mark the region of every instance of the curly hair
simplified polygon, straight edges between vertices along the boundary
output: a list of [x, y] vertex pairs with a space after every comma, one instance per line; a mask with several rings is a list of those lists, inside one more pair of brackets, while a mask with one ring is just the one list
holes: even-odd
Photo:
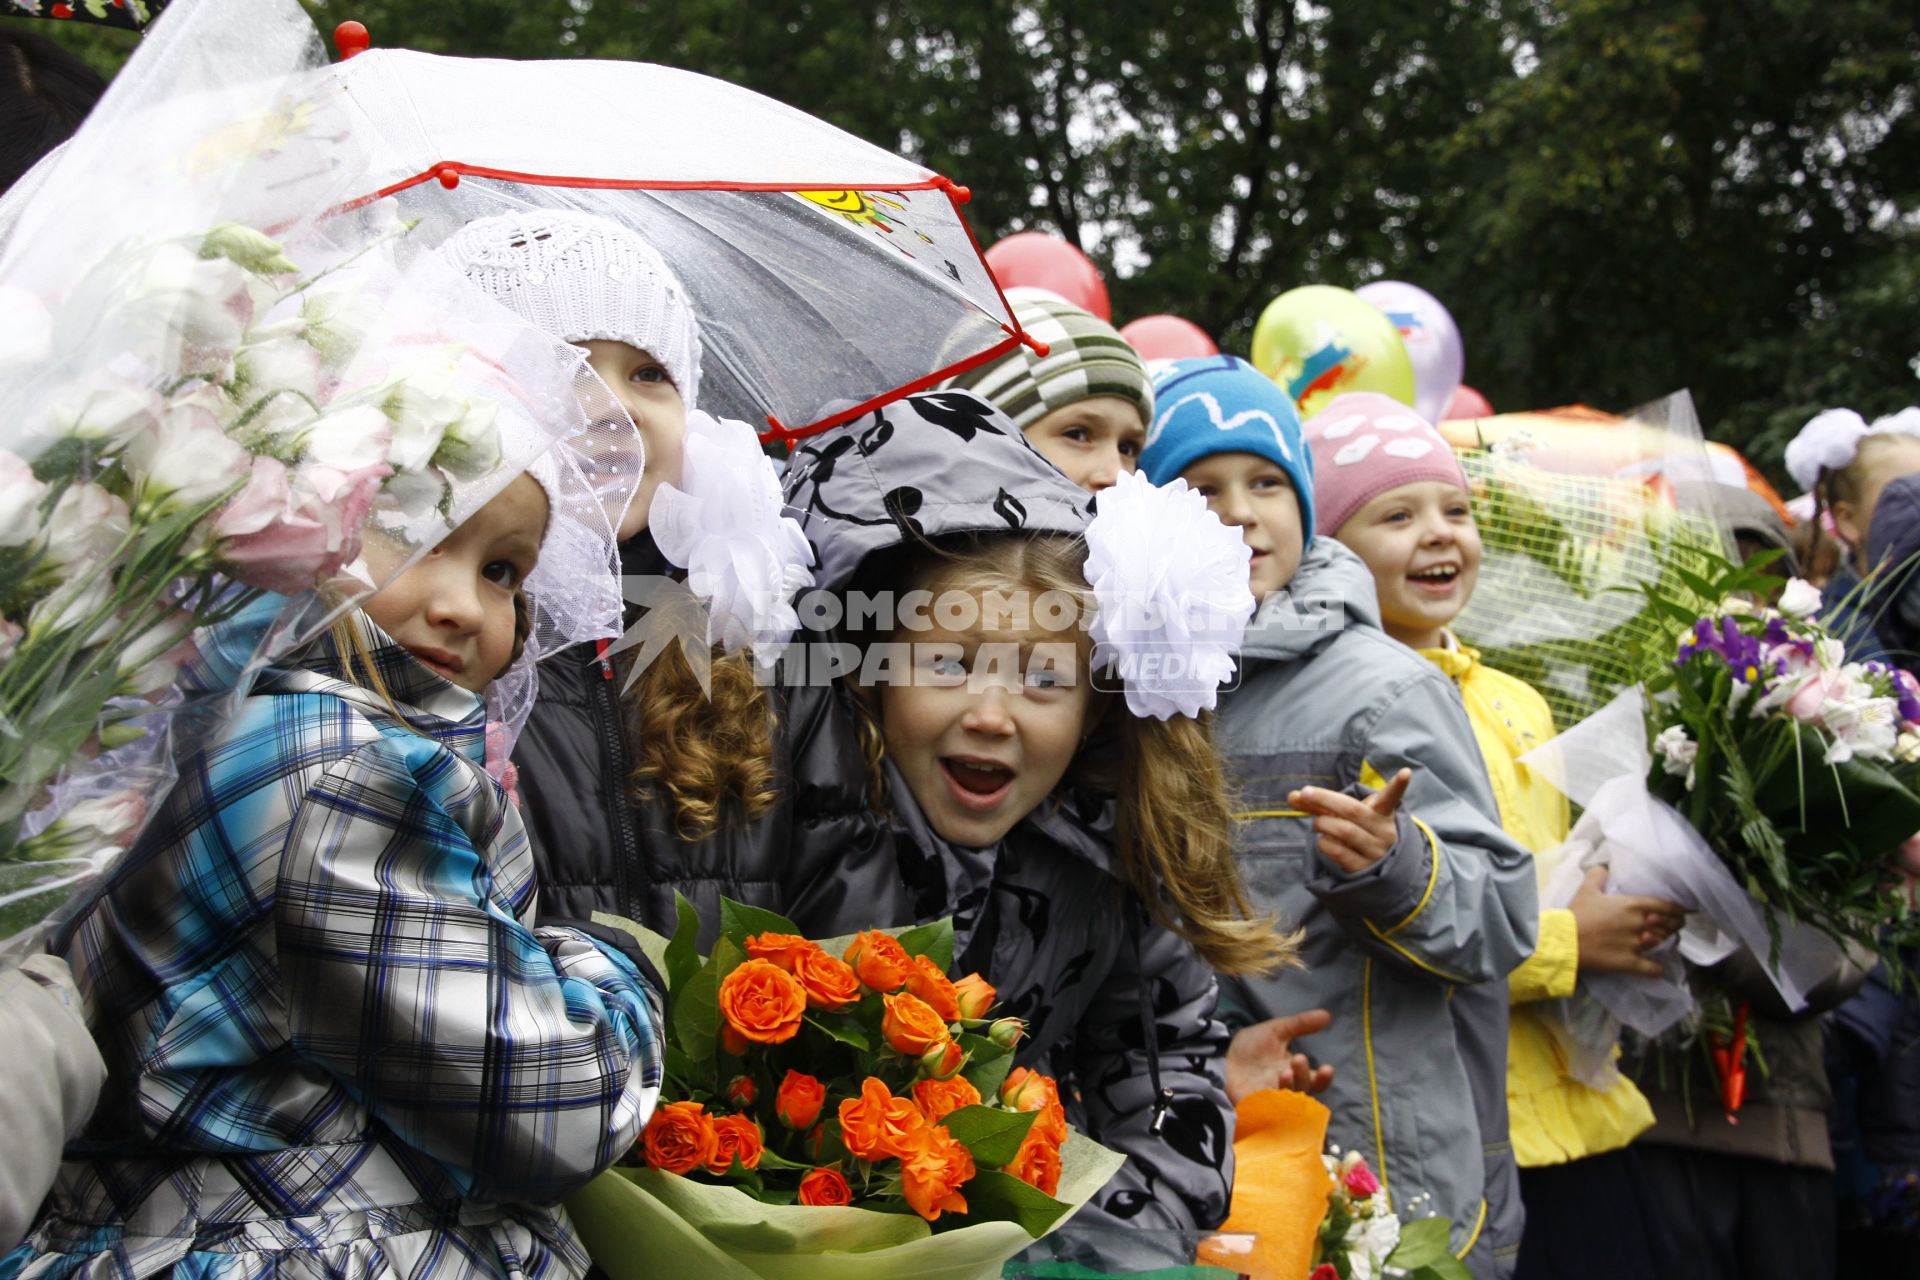
[[684, 839], [699, 840], [717, 831], [731, 808], [751, 822], [767, 813], [778, 799], [773, 751], [774, 715], [749, 653], [724, 654], [716, 647], [710, 670], [709, 689], [704, 691], [684, 655], [676, 644], [661, 652], [640, 676], [625, 701], [632, 741], [638, 743], [638, 761], [630, 776], [638, 794], [660, 800], [671, 809], [677, 833]]
[[[1069, 780], [1087, 790], [1115, 797], [1117, 819], [1116, 842], [1133, 887], [1159, 923], [1185, 938], [1215, 970], [1229, 974], [1267, 972], [1298, 964], [1299, 934], [1280, 932], [1275, 917], [1254, 914], [1234, 859], [1232, 805], [1208, 718], [1177, 717], [1164, 721], [1131, 715], [1113, 693], [1095, 693], [1082, 743], [1069, 767]], [[1059, 592], [1076, 601], [1084, 619], [1094, 606], [1084, 573], [1086, 545], [1082, 538], [1060, 535], [980, 534], [948, 538], [907, 549], [907, 558], [884, 554], [861, 575], [863, 585], [978, 591]], [[875, 804], [885, 805], [885, 734], [875, 690], [855, 685], [861, 743]], [[890, 632], [849, 637], [868, 645], [892, 638]], [[1079, 628], [1084, 657], [1091, 655], [1085, 629]], [[1110, 730], [1093, 736], [1095, 725]]]

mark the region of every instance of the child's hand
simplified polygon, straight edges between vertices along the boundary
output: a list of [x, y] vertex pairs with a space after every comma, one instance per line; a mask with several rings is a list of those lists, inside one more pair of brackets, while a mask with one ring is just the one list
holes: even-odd
[[1396, 810], [1411, 781], [1411, 770], [1403, 768], [1380, 790], [1362, 800], [1323, 788], [1308, 787], [1289, 793], [1288, 804], [1314, 817], [1313, 827], [1318, 837], [1318, 850], [1344, 872], [1357, 873], [1379, 862], [1391, 851], [1397, 839]]
[[1578, 941], [1578, 967], [1582, 972], [1623, 973], [1656, 978], [1662, 975], [1662, 966], [1644, 953], [1666, 942], [1684, 923], [1684, 913], [1676, 903], [1654, 897], [1604, 893], [1608, 870], [1604, 866], [1591, 869], [1569, 907], [1575, 919]]
[[1225, 1082], [1229, 1100], [1236, 1106], [1247, 1096], [1264, 1089], [1292, 1090], [1309, 1094], [1323, 1093], [1333, 1081], [1334, 1067], [1325, 1064], [1315, 1069], [1305, 1054], [1292, 1051], [1292, 1040], [1324, 1030], [1333, 1019], [1325, 1009], [1316, 1009], [1278, 1017], [1243, 1028], [1233, 1035], [1225, 1060]]

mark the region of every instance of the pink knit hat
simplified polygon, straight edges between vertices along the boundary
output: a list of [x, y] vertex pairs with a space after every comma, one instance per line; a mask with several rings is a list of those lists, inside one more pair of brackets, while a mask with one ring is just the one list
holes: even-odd
[[1468, 482], [1455, 454], [1436, 429], [1411, 408], [1387, 396], [1369, 392], [1351, 392], [1334, 398], [1303, 426], [1314, 461], [1314, 496], [1318, 534], [1333, 535], [1362, 506], [1379, 494], [1416, 482], [1439, 481], [1466, 489]]

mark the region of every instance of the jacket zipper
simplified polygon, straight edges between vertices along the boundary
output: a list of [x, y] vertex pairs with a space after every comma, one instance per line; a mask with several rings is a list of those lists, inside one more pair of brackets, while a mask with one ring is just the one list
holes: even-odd
[[607, 771], [605, 780], [608, 803], [609, 831], [618, 854], [617, 889], [621, 913], [636, 920], [642, 916], [638, 900], [645, 877], [627, 798], [629, 772], [614, 683], [614, 669], [607, 655], [608, 641], [596, 642], [596, 661], [600, 679], [590, 681], [593, 687], [593, 713], [601, 732]]

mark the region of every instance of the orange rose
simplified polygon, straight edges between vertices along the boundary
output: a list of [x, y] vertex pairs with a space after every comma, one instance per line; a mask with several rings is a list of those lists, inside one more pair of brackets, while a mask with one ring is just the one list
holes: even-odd
[[869, 1076], [863, 1083], [861, 1098], [843, 1100], [838, 1107], [843, 1145], [855, 1156], [869, 1161], [902, 1156], [912, 1135], [927, 1123], [910, 1099], [894, 1097], [884, 1082]]
[[918, 1074], [938, 1080], [944, 1080], [956, 1074], [964, 1064], [968, 1055], [957, 1042], [949, 1039], [930, 1048], [921, 1056]]
[[811, 951], [797, 953], [794, 960], [793, 972], [803, 989], [810, 1007], [832, 1011], [843, 1009], [857, 1002], [863, 992], [859, 979], [852, 966], [815, 946]]
[[825, 1089], [821, 1082], [811, 1075], [789, 1070], [776, 1092], [775, 1105], [776, 1114], [782, 1123], [792, 1129], [801, 1130], [813, 1125], [825, 1101]]
[[964, 1078], [956, 1077], [946, 1080], [924, 1079], [914, 1082], [910, 1094], [928, 1121], [938, 1123], [952, 1112], [966, 1106], [981, 1104], [982, 1099], [976, 1087]]
[[907, 990], [930, 1006], [944, 1022], [952, 1022], [960, 1018], [959, 1004], [955, 985], [933, 961], [924, 955], [911, 957], [912, 969], [907, 980]]
[[723, 1025], [720, 1029], [720, 1040], [723, 1051], [732, 1057], [744, 1057], [750, 1046], [750, 1042], [731, 1025]]
[[971, 1152], [941, 1125], [928, 1124], [913, 1135], [901, 1157], [902, 1192], [912, 1208], [928, 1221], [936, 1220], [942, 1211], [967, 1212], [966, 1200], [959, 1194], [959, 1187], [975, 1175], [975, 1165]]
[[797, 956], [810, 950], [817, 951], [821, 950], [816, 943], [798, 935], [773, 932], [766, 932], [745, 938], [745, 950], [750, 958], [764, 959], [789, 972], [795, 972]]
[[744, 1168], [751, 1169], [758, 1167], [763, 1149], [763, 1139], [758, 1124], [748, 1116], [735, 1114], [716, 1117], [712, 1122], [715, 1133], [715, 1148], [706, 1163], [707, 1170], [716, 1175], [725, 1175], [736, 1157]]
[[684, 1101], [658, 1105], [643, 1133], [643, 1155], [648, 1166], [676, 1174], [685, 1174], [705, 1165], [712, 1156], [717, 1139], [714, 1123], [699, 1102]]
[[1060, 1144], [1041, 1132], [1041, 1124], [1038, 1120], [1024, 1139], [1013, 1160], [1003, 1171], [1028, 1183], [1049, 1196], [1056, 1195], [1061, 1174]]
[[738, 966], [721, 981], [718, 994], [719, 1007], [728, 1025], [747, 1040], [769, 1044], [786, 1042], [798, 1032], [806, 1009], [805, 992], [794, 977], [769, 960], [749, 959]]
[[948, 1027], [935, 1010], [917, 997], [903, 993], [884, 997], [885, 1010], [882, 1023], [883, 1035], [892, 1047], [910, 1057], [918, 1057], [951, 1039]]
[[798, 1198], [800, 1204], [814, 1206], [844, 1206], [851, 1204], [852, 1194], [850, 1188], [843, 1175], [836, 1169], [821, 1166], [804, 1175], [799, 1185]]
[[866, 931], [856, 935], [843, 954], [844, 960], [855, 968], [860, 981], [871, 989], [882, 993], [897, 991], [906, 983], [912, 968], [909, 956], [899, 942], [890, 935], [877, 931]]
[[1053, 1079], [1025, 1068], [1015, 1068], [1003, 1085], [999, 1095], [1003, 1104], [1017, 1111], [1037, 1111], [1041, 1113], [1028, 1133], [1042, 1133], [1057, 1144], [1066, 1142], [1068, 1132], [1064, 1109], [1060, 1102], [1057, 1084]]
[[750, 1076], [740, 1075], [730, 1081], [726, 1088], [726, 1094], [729, 1100], [734, 1106], [744, 1109], [750, 1107], [757, 1098], [757, 1084]]
[[983, 1019], [998, 998], [995, 988], [976, 972], [968, 975], [954, 984], [960, 1017], [969, 1020]]

